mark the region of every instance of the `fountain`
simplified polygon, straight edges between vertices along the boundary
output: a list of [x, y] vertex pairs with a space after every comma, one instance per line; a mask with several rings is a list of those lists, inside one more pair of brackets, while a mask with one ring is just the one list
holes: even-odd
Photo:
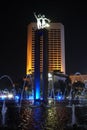
[[87, 103], [87, 88], [84, 88], [80, 95], [79, 96], [79, 104], [81, 105], [85, 105], [86, 107]]
[[[19, 106], [21, 109], [21, 105], [23, 97], [24, 89], [26, 82], [26, 80], [24, 80], [23, 86], [20, 98]], [[26, 77], [27, 79], [27, 74]]]
[[70, 130], [76, 128], [78, 128], [77, 118], [76, 117], [76, 113], [75, 108], [76, 110], [76, 105], [74, 104], [69, 105], [71, 104], [67, 105], [66, 107], [70, 108], [71, 112], [71, 117], [70, 115], [71, 119], [71, 122], [69, 123], [67, 123], [66, 128], [69, 128]]
[[[21, 109], [21, 106], [23, 98], [24, 91], [26, 83], [26, 81], [29, 77], [31, 81], [32, 82], [31, 75], [26, 75], [23, 85], [23, 86], [20, 98], [19, 106]], [[32, 89], [32, 97], [34, 93], [33, 91], [33, 87]], [[32, 84], [33, 84], [34, 83], [32, 83]]]
[[75, 91], [71, 85], [71, 89], [67, 98], [69, 102], [68, 101], [68, 105], [66, 105], [67, 109], [69, 109], [71, 112], [70, 116], [71, 114], [71, 121], [68, 125], [67, 123], [67, 127], [69, 127], [69, 129], [76, 128], [74, 129], [78, 129], [82, 128], [87, 129], [87, 125], [84, 123], [83, 125], [80, 121], [81, 119], [85, 122], [83, 118], [84, 115], [86, 118], [86, 113], [85, 116], [83, 112], [81, 116], [79, 112], [81, 111], [82, 113], [83, 109], [86, 109], [87, 105], [87, 89], [85, 86], [81, 92], [81, 90], [77, 90], [76, 94]]
[[[13, 99], [15, 95], [13, 94], [15, 93], [9, 92], [10, 91], [6, 88], [3, 90], [1, 90], [0, 95], [0, 100], [2, 104], [3, 102], [1, 111], [2, 119], [2, 126], [4, 127], [6, 123], [5, 119], [6, 121], [6, 114], [7, 110], [6, 101]], [[12, 86], [12, 89], [15, 90], [13, 82], [11, 78], [7, 75], [4, 75], [0, 77], [0, 81], [1, 80], [5, 78], [7, 78], [10, 82]]]
[[14, 89], [14, 84], [11, 78], [9, 77], [11, 76], [5, 75], [4, 75], [0, 77], [0, 80], [4, 78], [7, 78], [11, 83], [11, 84], [13, 87]]
[[5, 117], [7, 110], [6, 103], [5, 105], [5, 101], [4, 99], [1, 112], [2, 114], [2, 124], [4, 127], [5, 123]]
[[75, 110], [75, 106], [76, 105], [72, 104], [72, 119], [71, 124], [72, 126], [77, 123], [76, 120]]
[[[13, 82], [11, 78], [9, 77], [11, 76], [5, 75], [4, 75], [0, 77], [0, 81], [1, 80], [5, 78], [7, 78], [10, 82], [12, 86], [12, 90], [11, 93], [8, 93], [13, 95], [14, 98], [16, 93], [15, 92], [15, 87]], [[6, 89], [4, 90], [9, 92], [7, 88], [4, 88]], [[8, 95], [8, 96], [9, 96], [10, 95]]]

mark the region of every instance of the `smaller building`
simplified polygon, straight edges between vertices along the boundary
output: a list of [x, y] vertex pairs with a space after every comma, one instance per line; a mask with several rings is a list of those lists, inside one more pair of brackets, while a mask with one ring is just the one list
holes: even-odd
[[68, 76], [70, 77], [72, 83], [77, 82], [75, 81], [80, 81], [84, 83], [87, 83], [87, 75], [82, 74], [78, 73], [76, 73], [73, 75]]

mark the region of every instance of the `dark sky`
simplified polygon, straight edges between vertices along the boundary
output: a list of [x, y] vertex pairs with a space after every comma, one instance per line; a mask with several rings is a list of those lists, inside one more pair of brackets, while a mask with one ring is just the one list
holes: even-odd
[[86, 3], [80, 2], [77, 3], [73, 1], [67, 2], [61, 2], [57, 0], [52, 2], [46, 1], [34, 1], [34, 2], [29, 0], [29, 2], [24, 1], [18, 2], [14, 1], [14, 2], [9, 0], [9, 2], [4, 2], [0, 3], [0, 76], [6, 74], [10, 76], [14, 79], [25, 76], [26, 58], [27, 36], [27, 27], [30, 22], [35, 22], [36, 20], [34, 17], [33, 12], [44, 14], [47, 18], [51, 19], [51, 22], [60, 22], [64, 24], [65, 30], [65, 43], [66, 51], [65, 49], [66, 55], [66, 73], [69, 74], [76, 74], [74, 73], [79, 72], [82, 74], [87, 74], [87, 10]]

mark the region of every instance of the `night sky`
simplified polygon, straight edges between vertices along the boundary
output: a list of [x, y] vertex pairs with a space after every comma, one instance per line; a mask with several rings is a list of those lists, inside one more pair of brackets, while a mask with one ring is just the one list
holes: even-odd
[[74, 73], [79, 72], [82, 74], [87, 74], [87, 10], [86, 3], [84, 3], [78, 2], [78, 3], [71, 1], [66, 3], [62, 2], [58, 2], [58, 0], [52, 2], [46, 1], [35, 1], [23, 2], [21, 1], [20, 3], [15, 1], [14, 2], [9, 0], [9, 2], [4, 2], [0, 3], [0, 76], [6, 74], [12, 77], [13, 81], [25, 75], [26, 62], [26, 58], [27, 38], [27, 27], [30, 22], [36, 22], [36, 20], [34, 17], [33, 12], [44, 14], [47, 18], [51, 19], [51, 22], [60, 22], [64, 25], [65, 29], [65, 49], [66, 55], [65, 53], [66, 59], [66, 73], [69, 74], [76, 74]]

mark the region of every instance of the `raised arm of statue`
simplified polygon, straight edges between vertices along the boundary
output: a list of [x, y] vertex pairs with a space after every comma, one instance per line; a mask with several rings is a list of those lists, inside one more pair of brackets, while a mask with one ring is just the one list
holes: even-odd
[[34, 15], [36, 19], [38, 19], [36, 13], [34, 11]]
[[42, 19], [40, 14], [36, 15], [36, 13], [34, 13], [34, 15], [37, 21], [37, 25], [38, 29], [41, 29], [41, 19]]

